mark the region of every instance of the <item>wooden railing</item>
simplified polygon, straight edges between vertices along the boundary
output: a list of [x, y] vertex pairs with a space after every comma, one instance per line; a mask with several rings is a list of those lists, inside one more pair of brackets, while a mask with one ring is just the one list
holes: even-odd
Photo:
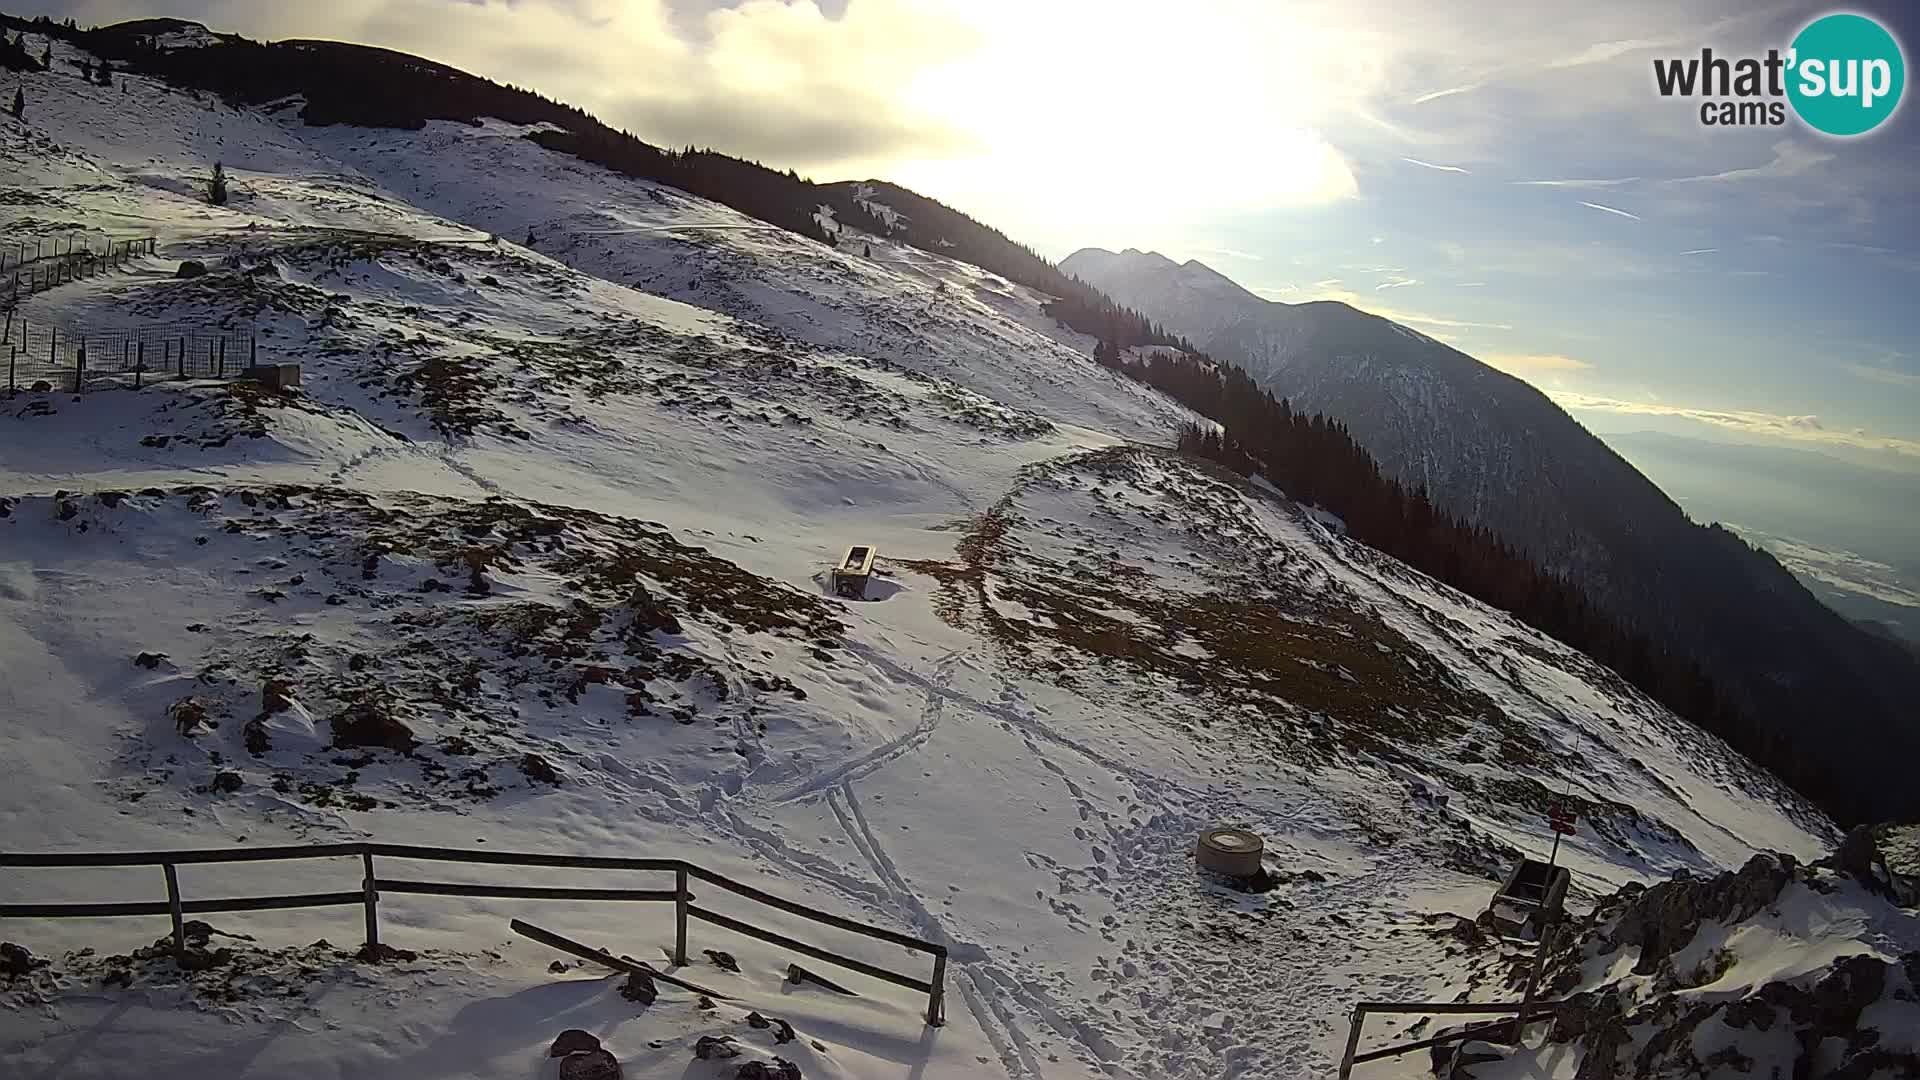
[[[1568, 1003], [1559, 1001], [1524, 1001], [1520, 1003], [1359, 1002], [1352, 1009], [1348, 1039], [1338, 1072], [1338, 1080], [1348, 1080], [1355, 1065], [1468, 1039], [1494, 1039], [1518, 1045], [1526, 1024], [1551, 1017]], [[1375, 1013], [1438, 1015], [1512, 1015], [1513, 1019], [1474, 1026], [1415, 1041], [1397, 1044], [1363, 1053], [1357, 1053], [1365, 1017]]]
[[[367, 947], [379, 949], [378, 907], [380, 893], [529, 899], [674, 903], [676, 911], [675, 964], [687, 965], [688, 921], [694, 919], [928, 996], [927, 1024], [943, 1024], [947, 946], [846, 918], [774, 895], [683, 860], [470, 850], [369, 842], [140, 852], [48, 853], [0, 852], [0, 867], [55, 868], [157, 866], [163, 871], [166, 900], [95, 903], [0, 903], [0, 918], [57, 918], [170, 915], [176, 950], [186, 948], [185, 915], [334, 906], [364, 906]], [[358, 888], [348, 891], [193, 900], [182, 896], [176, 868], [183, 865], [296, 860], [359, 857], [363, 872]], [[694, 879], [786, 913], [934, 957], [931, 978], [923, 980], [800, 941], [695, 904], [689, 884]], [[496, 865], [673, 873], [673, 889], [584, 888], [427, 881], [378, 877], [375, 857]]]

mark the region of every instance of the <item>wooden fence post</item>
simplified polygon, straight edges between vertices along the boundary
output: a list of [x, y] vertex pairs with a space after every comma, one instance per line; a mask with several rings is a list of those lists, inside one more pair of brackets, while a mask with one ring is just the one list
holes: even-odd
[[86, 342], [83, 337], [80, 342], [76, 355], [76, 368], [73, 392], [77, 395], [82, 393], [84, 372], [86, 360]]
[[944, 987], [947, 957], [944, 945], [935, 957], [926, 1023], [931, 1026], [944, 1026]]
[[375, 876], [372, 852], [362, 852], [364, 875], [363, 883], [366, 937], [366, 945], [370, 958], [377, 954], [379, 945], [377, 917], [377, 902], [378, 896], [375, 886]]
[[141, 389], [143, 381], [143, 373], [145, 369], [144, 356], [145, 343], [143, 339], [137, 343], [135, 350], [135, 363], [136, 389]]
[[172, 863], [165, 863], [163, 867], [167, 888], [176, 957], [183, 955], [186, 948], [181, 896], [178, 884], [176, 869]]
[[676, 940], [674, 958], [674, 963], [679, 966], [688, 965], [687, 950], [687, 937], [689, 890], [688, 871], [683, 867], [676, 870]]
[[226, 339], [223, 337], [217, 340], [218, 362], [217, 360], [218, 377], [224, 378], [225, 368], [225, 349]]
[[1351, 1013], [1349, 1034], [1338, 1073], [1339, 1080], [1348, 1080], [1351, 1074], [1362, 1028], [1364, 1010], [1357, 1005]]
[[181, 378], [186, 378], [185, 361], [187, 352], [185, 335], [179, 339], [180, 352], [179, 350], [179, 374]]

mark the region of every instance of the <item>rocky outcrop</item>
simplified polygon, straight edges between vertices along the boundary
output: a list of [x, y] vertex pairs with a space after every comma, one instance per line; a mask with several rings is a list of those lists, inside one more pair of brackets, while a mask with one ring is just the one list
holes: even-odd
[[1615, 921], [1615, 928], [1603, 940], [1599, 951], [1604, 955], [1622, 948], [1639, 948], [1640, 954], [1632, 971], [1640, 975], [1654, 974], [1668, 957], [1687, 946], [1705, 921], [1734, 922], [1746, 920], [1772, 905], [1790, 882], [1804, 875], [1791, 856], [1772, 853], [1755, 854], [1741, 870], [1707, 879], [1681, 878], [1643, 889], [1631, 885], [1595, 911], [1587, 924]]

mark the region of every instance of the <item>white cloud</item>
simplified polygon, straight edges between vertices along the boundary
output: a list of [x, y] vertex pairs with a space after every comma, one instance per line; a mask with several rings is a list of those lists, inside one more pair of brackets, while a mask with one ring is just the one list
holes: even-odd
[[1855, 377], [1869, 381], [1908, 389], [1920, 388], [1920, 374], [1911, 373], [1881, 366], [1854, 363], [1845, 365], [1845, 370]]
[[1639, 182], [1639, 176], [1607, 179], [1553, 179], [1512, 181], [1512, 183], [1521, 186], [1539, 186], [1573, 188], [1602, 188], [1619, 186]]
[[1470, 175], [1470, 171], [1462, 167], [1433, 163], [1409, 157], [1403, 156], [1400, 160], [1406, 163], [1418, 166], [1430, 170]]
[[1624, 210], [1592, 202], [1582, 201], [1581, 206], [1637, 221], [1644, 220], [1637, 215]]
[[1667, 182], [1678, 184], [1740, 181], [1797, 176], [1835, 158], [1832, 153], [1799, 145], [1791, 140], [1780, 140], [1771, 145], [1773, 158], [1764, 165], [1728, 170], [1716, 173], [1675, 178]]
[[1718, 248], [1699, 248], [1679, 252], [1683, 256], [1696, 256], [1718, 253]]
[[1417, 279], [1401, 277], [1374, 285], [1376, 290], [1382, 290], [1407, 287], [1420, 284]]
[[1489, 365], [1512, 373], [1573, 372], [1591, 369], [1593, 364], [1560, 354], [1526, 353], [1488, 353], [1477, 356], [1481, 361]]
[[1689, 420], [1755, 437], [1890, 452], [1897, 455], [1920, 457], [1920, 441], [1893, 436], [1879, 435], [1862, 429], [1840, 430], [1824, 426], [1815, 414], [1782, 414], [1748, 410], [1696, 407], [1653, 401], [1634, 401], [1563, 390], [1550, 390], [1548, 395], [1568, 410], [1665, 417]]

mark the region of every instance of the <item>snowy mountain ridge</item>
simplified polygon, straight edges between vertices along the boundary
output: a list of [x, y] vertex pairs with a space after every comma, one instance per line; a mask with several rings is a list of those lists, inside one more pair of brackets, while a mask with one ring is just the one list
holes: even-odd
[[[1201, 351], [1242, 368], [1260, 385], [1300, 410], [1337, 418], [1389, 475], [1423, 491], [1454, 518], [1488, 527], [1545, 569], [1568, 576], [1614, 621], [1648, 635], [1656, 646], [1697, 661], [1756, 736], [1751, 745], [1783, 747], [1768, 763], [1837, 813], [1870, 820], [1920, 813], [1902, 770], [1886, 763], [1920, 751], [1911, 703], [1920, 692], [1920, 667], [1910, 654], [1861, 630], [1824, 605], [1773, 558], [1722, 528], [1697, 526], [1671, 499], [1539, 391], [1415, 330], [1338, 302], [1280, 303], [1256, 297], [1195, 260], [1182, 265], [1157, 254], [1082, 249], [1060, 266], [1191, 341]], [[1813, 716], [1828, 717], [1816, 738], [1807, 727]]]
[[[511, 915], [641, 956], [672, 936], [671, 917], [582, 902], [383, 896], [386, 939], [418, 955], [383, 967], [312, 940], [358, 941], [357, 909], [213, 917], [215, 930], [248, 933], [213, 970], [187, 973], [148, 947], [166, 920], [9, 921], [4, 933], [50, 961], [0, 982], [0, 1056], [29, 1070], [115, 1077], [134, 1059], [151, 1075], [555, 1076], [545, 1049], [561, 1027], [590, 1028], [630, 1077], [733, 1076], [738, 1064], [692, 1060], [699, 1036], [734, 1035], [752, 1062], [793, 1061], [809, 1078], [1321, 1076], [1337, 1056], [1353, 999], [1459, 995], [1476, 969], [1451, 936], [1519, 854], [1547, 851], [1546, 806], [1565, 791], [1583, 823], [1561, 852], [1582, 908], [1628, 884], [1732, 870], [1765, 849], [1813, 860], [1839, 839], [1830, 821], [1767, 774], [1576, 652], [1345, 537], [1283, 494], [1168, 449], [1192, 413], [1091, 361], [1092, 343], [1043, 314], [1047, 297], [972, 266], [872, 235], [833, 249], [696, 197], [544, 150], [500, 119], [407, 131], [303, 126], [291, 110], [240, 109], [136, 75], [103, 90], [61, 70], [29, 76], [26, 121], [0, 117], [10, 236], [60, 235], [77, 226], [159, 237], [159, 256], [23, 300], [20, 317], [70, 334], [183, 323], [252, 326], [265, 358], [302, 364], [297, 396], [212, 380], [18, 395], [0, 415], [0, 754], [29, 766], [0, 791], [11, 847], [56, 850], [218, 847], [365, 838], [453, 847], [686, 857], [795, 899], [949, 945], [948, 1026], [923, 1029], [914, 996], [864, 981], [853, 1000], [786, 986], [782, 951], [706, 926], [696, 944], [737, 954], [741, 972], [695, 965], [742, 1000], [709, 1010], [678, 993], [642, 1010], [606, 980], [506, 934]], [[1262, 833], [1278, 887], [1244, 894], [1194, 875], [1194, 836], [1225, 821]], [[150, 899], [151, 874], [9, 873], [5, 901]], [[188, 868], [194, 896], [340, 887], [324, 866]], [[878, 547], [882, 572], [864, 602], [833, 597], [823, 570], [854, 542]], [[898, 962], [889, 947], [850, 936], [831, 945], [875, 964]], [[790, 1020], [803, 1038], [778, 1044], [747, 1008]], [[201, 197], [216, 159], [232, 187], [223, 208]], [[1823, 940], [1840, 953], [1869, 948], [1839, 929]]]

